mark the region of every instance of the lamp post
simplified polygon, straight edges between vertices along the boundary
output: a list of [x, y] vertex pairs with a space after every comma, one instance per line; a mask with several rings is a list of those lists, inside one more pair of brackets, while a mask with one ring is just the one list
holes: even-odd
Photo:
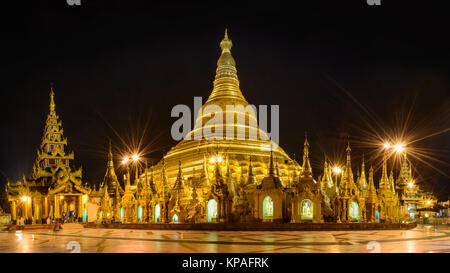
[[332, 169], [334, 174], [335, 174], [336, 186], [338, 185], [338, 178], [337, 180], [338, 175], [342, 173], [342, 169], [338, 166], [334, 166], [336, 167], [332, 167], [334, 168]]
[[138, 174], [138, 163], [140, 158], [138, 154], [133, 154], [131, 157], [127, 156], [125, 156], [121, 163], [124, 165], [127, 165], [131, 160], [134, 164], [135, 162], [136, 171], [135, 169], [136, 174], [136, 178]]

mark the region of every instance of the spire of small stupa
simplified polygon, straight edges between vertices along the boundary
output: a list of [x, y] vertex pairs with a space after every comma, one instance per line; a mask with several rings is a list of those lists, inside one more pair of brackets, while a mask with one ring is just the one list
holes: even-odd
[[374, 183], [373, 172], [374, 171], [372, 165], [369, 170], [369, 180], [368, 191], [367, 196], [370, 198], [375, 199], [377, 196], [377, 194]]
[[303, 161], [301, 173], [301, 177], [312, 177], [312, 169], [310, 164], [309, 155], [309, 144], [306, 133], [305, 134], [304, 148], [303, 155]]
[[181, 160], [179, 160], [179, 164], [178, 173], [175, 183], [175, 184], [173, 189], [176, 190], [183, 190], [183, 180], [182, 173]]
[[247, 184], [252, 185], [256, 185], [257, 183], [257, 179], [254, 173], [252, 161], [252, 157], [250, 155], [249, 163], [248, 180]]
[[367, 188], [367, 184], [365, 172], [365, 168], [364, 153], [363, 153], [362, 157], [362, 161], [361, 172], [360, 177], [358, 183], [359, 181], [359, 186], [360, 190], [366, 190]]
[[269, 169], [269, 176], [273, 176], [275, 175], [274, 168], [273, 158], [272, 143], [270, 145], [270, 154]]
[[388, 183], [387, 166], [387, 159], [385, 154], [383, 157], [382, 170], [382, 174], [379, 185], [379, 189], [388, 187]]
[[49, 106], [50, 112], [54, 112], [55, 110], [55, 105], [56, 107], [54, 100], [55, 93], [54, 92], [54, 87], [53, 83], [51, 83], [50, 90], [50, 104]]
[[341, 183], [344, 188], [353, 186], [354, 184], [353, 174], [352, 170], [351, 161], [351, 153], [350, 155], [351, 150], [349, 142], [348, 143], [346, 150], [347, 155], [346, 156], [346, 164], [342, 178], [342, 182]]

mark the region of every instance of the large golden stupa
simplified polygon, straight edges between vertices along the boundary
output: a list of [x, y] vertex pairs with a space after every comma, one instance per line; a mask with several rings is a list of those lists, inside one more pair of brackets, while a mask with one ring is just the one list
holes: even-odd
[[[182, 140], [167, 153], [164, 157], [153, 169], [153, 177], [157, 187], [161, 186], [162, 173], [162, 166], [164, 160], [168, 184], [171, 189], [177, 178], [180, 160], [184, 180], [188, 180], [195, 176], [206, 175], [211, 180], [215, 166], [215, 160], [219, 160], [224, 175], [229, 173], [233, 181], [237, 183], [247, 182], [248, 178], [250, 161], [258, 184], [268, 173], [270, 152], [273, 151], [275, 170], [281, 179], [284, 186], [289, 186], [294, 177], [299, 174], [301, 168], [297, 162], [293, 160], [273, 141], [269, 138], [266, 132], [259, 128], [254, 110], [252, 109], [240, 90], [235, 61], [231, 53], [232, 42], [225, 30], [225, 35], [220, 44], [222, 51], [217, 63], [216, 75], [213, 84], [213, 89], [208, 99], [203, 105], [197, 116], [194, 129]], [[223, 111], [215, 111], [215, 115], [223, 115], [222, 119], [216, 121], [212, 118], [211, 111], [206, 109], [219, 106]], [[213, 137], [221, 134], [222, 138]], [[226, 117], [234, 117], [231, 121]], [[230, 110], [226, 106], [235, 108]], [[236, 106], [243, 106], [240, 110]], [[252, 137], [251, 132], [256, 136]], [[241, 110], [246, 107], [246, 111]], [[200, 134], [200, 138], [195, 136]]]

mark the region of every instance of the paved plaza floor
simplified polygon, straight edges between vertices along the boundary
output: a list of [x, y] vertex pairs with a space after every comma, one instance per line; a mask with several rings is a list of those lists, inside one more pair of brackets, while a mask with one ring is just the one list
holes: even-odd
[[395, 253], [440, 253], [445, 252], [450, 253], [450, 228], [446, 226], [419, 226], [412, 230], [348, 231], [176, 231], [154, 230], [105, 229], [83, 228], [77, 224], [65, 224], [63, 230], [58, 231], [46, 230], [33, 230], [9, 232], [4, 231], [0, 232], [0, 252], [39, 252], [50, 253], [59, 252], [104, 253], [247, 253], [344, 253], [365, 253], [372, 252]]

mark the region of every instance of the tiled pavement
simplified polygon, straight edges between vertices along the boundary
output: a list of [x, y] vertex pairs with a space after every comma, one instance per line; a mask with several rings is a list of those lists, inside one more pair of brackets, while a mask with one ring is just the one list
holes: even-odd
[[67, 252], [76, 251], [93, 253], [98, 252], [111, 253], [115, 252], [158, 253], [186, 253], [190, 252], [209, 253], [223, 252], [227, 253], [238, 252], [248, 253], [279, 252], [304, 253], [327, 252], [337, 253], [370, 252], [450, 252], [450, 227], [419, 226], [413, 230], [353, 231], [253, 231], [176, 231], [154, 230], [102, 229], [85, 229], [77, 225], [64, 225], [63, 230], [55, 232], [51, 230], [36, 230], [9, 232], [0, 232], [0, 252]]

